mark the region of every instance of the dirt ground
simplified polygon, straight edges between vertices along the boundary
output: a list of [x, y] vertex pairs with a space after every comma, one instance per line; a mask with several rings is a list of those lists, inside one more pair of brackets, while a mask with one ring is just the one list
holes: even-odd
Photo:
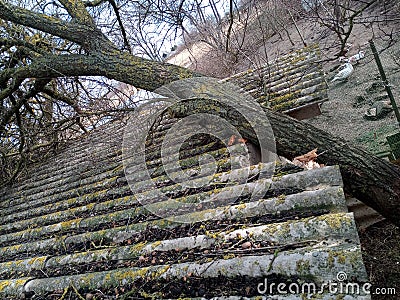
[[387, 299], [391, 300], [400, 299], [400, 229], [387, 221], [383, 221], [370, 227], [365, 232], [359, 232], [362, 248], [364, 263], [371, 283], [373, 287], [382, 288], [395, 288], [397, 294], [393, 295], [372, 295], [373, 300]]
[[[369, 47], [365, 47], [366, 56], [358, 64], [354, 64], [354, 72], [346, 82], [338, 82], [330, 83], [330, 79], [335, 75], [336, 71], [330, 72], [327, 69], [326, 73], [329, 86], [328, 95], [329, 101], [322, 104], [321, 108], [322, 114], [314, 118], [307, 121], [309, 123], [333, 134], [344, 138], [360, 146], [365, 147], [375, 153], [389, 149], [385, 139], [387, 135], [400, 131], [393, 111], [384, 117], [374, 121], [365, 119], [364, 115], [374, 102], [379, 101], [388, 101], [389, 99], [380, 77], [378, 69], [371, 50]], [[400, 43], [397, 43], [392, 46], [381, 53], [380, 54], [381, 61], [397, 104], [400, 105]], [[387, 47], [386, 43], [377, 43], [377, 47], [378, 51]]]
[[[347, 82], [339, 83], [329, 83], [328, 100], [321, 107], [322, 114], [306, 122], [368, 149], [374, 153], [390, 149], [386, 141], [386, 136], [400, 132], [395, 115], [393, 111], [381, 119], [373, 121], [364, 119], [364, 115], [374, 102], [382, 100], [387, 101], [388, 97], [383, 85], [371, 50], [365, 47], [366, 57], [354, 66], [354, 72]], [[400, 299], [400, 229], [385, 221], [374, 225], [359, 233], [362, 247], [365, 265], [370, 278], [370, 282], [376, 287], [395, 287], [398, 294], [393, 296], [385, 295], [373, 295], [372, 299]], [[400, 42], [379, 54], [397, 104], [400, 105]], [[377, 44], [378, 50], [387, 47], [383, 44]], [[335, 72], [327, 73], [328, 81]]]

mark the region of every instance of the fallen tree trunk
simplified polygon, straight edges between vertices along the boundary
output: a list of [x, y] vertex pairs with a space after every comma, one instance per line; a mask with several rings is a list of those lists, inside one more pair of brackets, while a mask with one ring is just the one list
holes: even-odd
[[[383, 160], [343, 139], [324, 131], [304, 122], [299, 121], [281, 113], [274, 112], [264, 107], [264, 112], [267, 117], [262, 125], [268, 126], [268, 120], [272, 128], [276, 144], [276, 150], [278, 155], [291, 159], [295, 157], [306, 153], [317, 147], [319, 155], [317, 161], [327, 165], [339, 165], [343, 179], [345, 193], [349, 194], [373, 208], [399, 227], [400, 204], [399, 200], [400, 192], [400, 168], [390, 162]], [[210, 113], [210, 111], [227, 119], [234, 125], [243, 136], [255, 144], [259, 144], [256, 134], [245, 125], [242, 118], [238, 118], [238, 114], [228, 105], [220, 109], [212, 110], [216, 105], [210, 105], [209, 99], [195, 99], [194, 101], [186, 102], [174, 110], [175, 116], [183, 117], [195, 113]], [[261, 119], [256, 121], [263, 122]]]
[[400, 211], [400, 170], [397, 166], [374, 155], [352, 144], [341, 138], [332, 135], [309, 124], [295, 120], [288, 116], [279, 113], [275, 113], [266, 109], [265, 112], [268, 117], [274, 132], [278, 154], [289, 158], [293, 158], [298, 155], [306, 153], [315, 148], [318, 148], [318, 153], [322, 153], [318, 158], [318, 162], [328, 165], [339, 165], [343, 179], [345, 192], [355, 197], [367, 205], [373, 208], [395, 224], [400, 227], [400, 221], [399, 217]]

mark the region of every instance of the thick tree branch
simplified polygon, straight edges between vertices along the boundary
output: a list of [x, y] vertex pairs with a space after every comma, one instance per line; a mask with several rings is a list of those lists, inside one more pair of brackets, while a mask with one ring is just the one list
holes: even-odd
[[161, 86], [169, 82], [200, 75], [184, 68], [166, 63], [161, 63], [137, 57], [124, 52], [106, 53], [98, 52], [90, 55], [81, 55], [77, 54], [69, 55], [49, 55], [40, 57], [27, 66], [17, 69], [12, 72], [7, 69], [5, 72], [7, 76], [0, 74], [0, 79], [13, 78], [20, 81], [26, 78], [52, 78], [72, 76], [103, 76], [123, 82], [131, 84], [138, 88], [152, 91]]
[[8, 3], [5, 3], [4, 0], [0, 0], [0, 18], [4, 20], [36, 29], [67, 40], [71, 41], [80, 45], [87, 49], [96, 49], [100, 47], [103, 49], [115, 49], [115, 46], [102, 34], [100, 30], [90, 24], [81, 24], [73, 22], [67, 22], [57, 18], [43, 14], [33, 12]]
[[10, 47], [15, 46], [19, 47], [23, 47], [39, 54], [45, 55], [49, 53], [41, 48], [26, 41], [17, 39], [9, 38], [0, 38], [0, 46], [5, 46]]
[[95, 24], [93, 19], [86, 9], [84, 3], [80, 0], [59, 0], [60, 2], [64, 7], [67, 11], [70, 16], [79, 23], [82, 24], [95, 28]]

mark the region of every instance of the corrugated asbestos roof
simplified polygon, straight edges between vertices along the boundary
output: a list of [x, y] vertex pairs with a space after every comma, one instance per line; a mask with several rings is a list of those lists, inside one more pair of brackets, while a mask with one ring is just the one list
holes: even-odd
[[235, 75], [223, 80], [236, 84], [253, 97], [261, 104], [273, 110], [286, 113], [313, 104], [322, 102], [328, 100], [327, 91], [328, 87], [325, 78], [323, 70], [319, 62], [320, 58], [320, 52], [318, 44], [314, 44], [281, 56], [275, 60], [263, 65], [258, 68], [249, 70]]
[[[250, 197], [261, 180], [258, 175], [265, 165], [257, 162], [251, 167], [247, 182], [238, 184], [234, 180], [242, 170], [240, 156], [229, 159], [229, 151], [246, 146], [238, 142], [227, 149], [219, 142], [201, 134], [187, 142], [181, 149], [180, 164], [188, 171], [193, 170], [193, 181], [206, 179], [211, 183], [200, 189], [175, 183], [165, 174], [160, 157], [160, 144], [164, 135], [177, 120], [168, 119], [161, 122], [146, 150], [147, 169], [157, 188], [149, 188], [140, 169], [136, 175], [136, 192], [134, 196], [125, 178], [122, 160], [123, 123], [119, 122], [112, 123], [71, 145], [62, 153], [32, 169], [31, 174], [22, 182], [1, 192], [0, 247], [0, 299], [31, 298], [38, 299], [117, 299], [183, 299], [268, 299], [262, 294], [265, 283], [310, 283], [318, 285], [337, 280], [337, 274], [345, 274], [350, 282], [362, 283], [368, 281], [361, 254], [359, 241], [353, 217], [347, 211], [339, 169], [336, 165], [304, 172], [293, 166], [277, 164], [273, 179], [260, 184], [271, 184], [264, 197], [254, 199]], [[207, 153], [215, 159], [217, 173], [198, 175], [198, 156]], [[280, 295], [273, 289], [273, 299], [300, 299], [302, 292]], [[195, 205], [195, 209], [176, 208], [174, 200]], [[331, 299], [336, 296], [327, 291], [313, 296], [318, 299]], [[347, 295], [347, 299], [369, 299], [369, 296]], [[156, 211], [168, 212], [169, 218], [158, 218]], [[231, 196], [241, 194], [235, 202], [226, 205]], [[168, 197], [161, 200], [157, 191]]]

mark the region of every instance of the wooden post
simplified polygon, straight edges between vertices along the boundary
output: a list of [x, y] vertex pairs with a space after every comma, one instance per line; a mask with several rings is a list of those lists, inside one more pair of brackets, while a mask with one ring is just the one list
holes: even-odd
[[293, 15], [289, 9], [287, 9], [287, 11], [289, 14], [294, 25], [296, 30], [300, 37], [305, 48], [306, 46], [307, 48], [307, 43], [306, 43], [304, 38], [300, 30], [297, 25], [296, 21]]
[[369, 42], [377, 65], [379, 70], [382, 81], [384, 84], [387, 93], [396, 116], [399, 127], [400, 125], [400, 114], [389, 84], [382, 65], [377, 51], [375, 46], [373, 40], [370, 40]]

